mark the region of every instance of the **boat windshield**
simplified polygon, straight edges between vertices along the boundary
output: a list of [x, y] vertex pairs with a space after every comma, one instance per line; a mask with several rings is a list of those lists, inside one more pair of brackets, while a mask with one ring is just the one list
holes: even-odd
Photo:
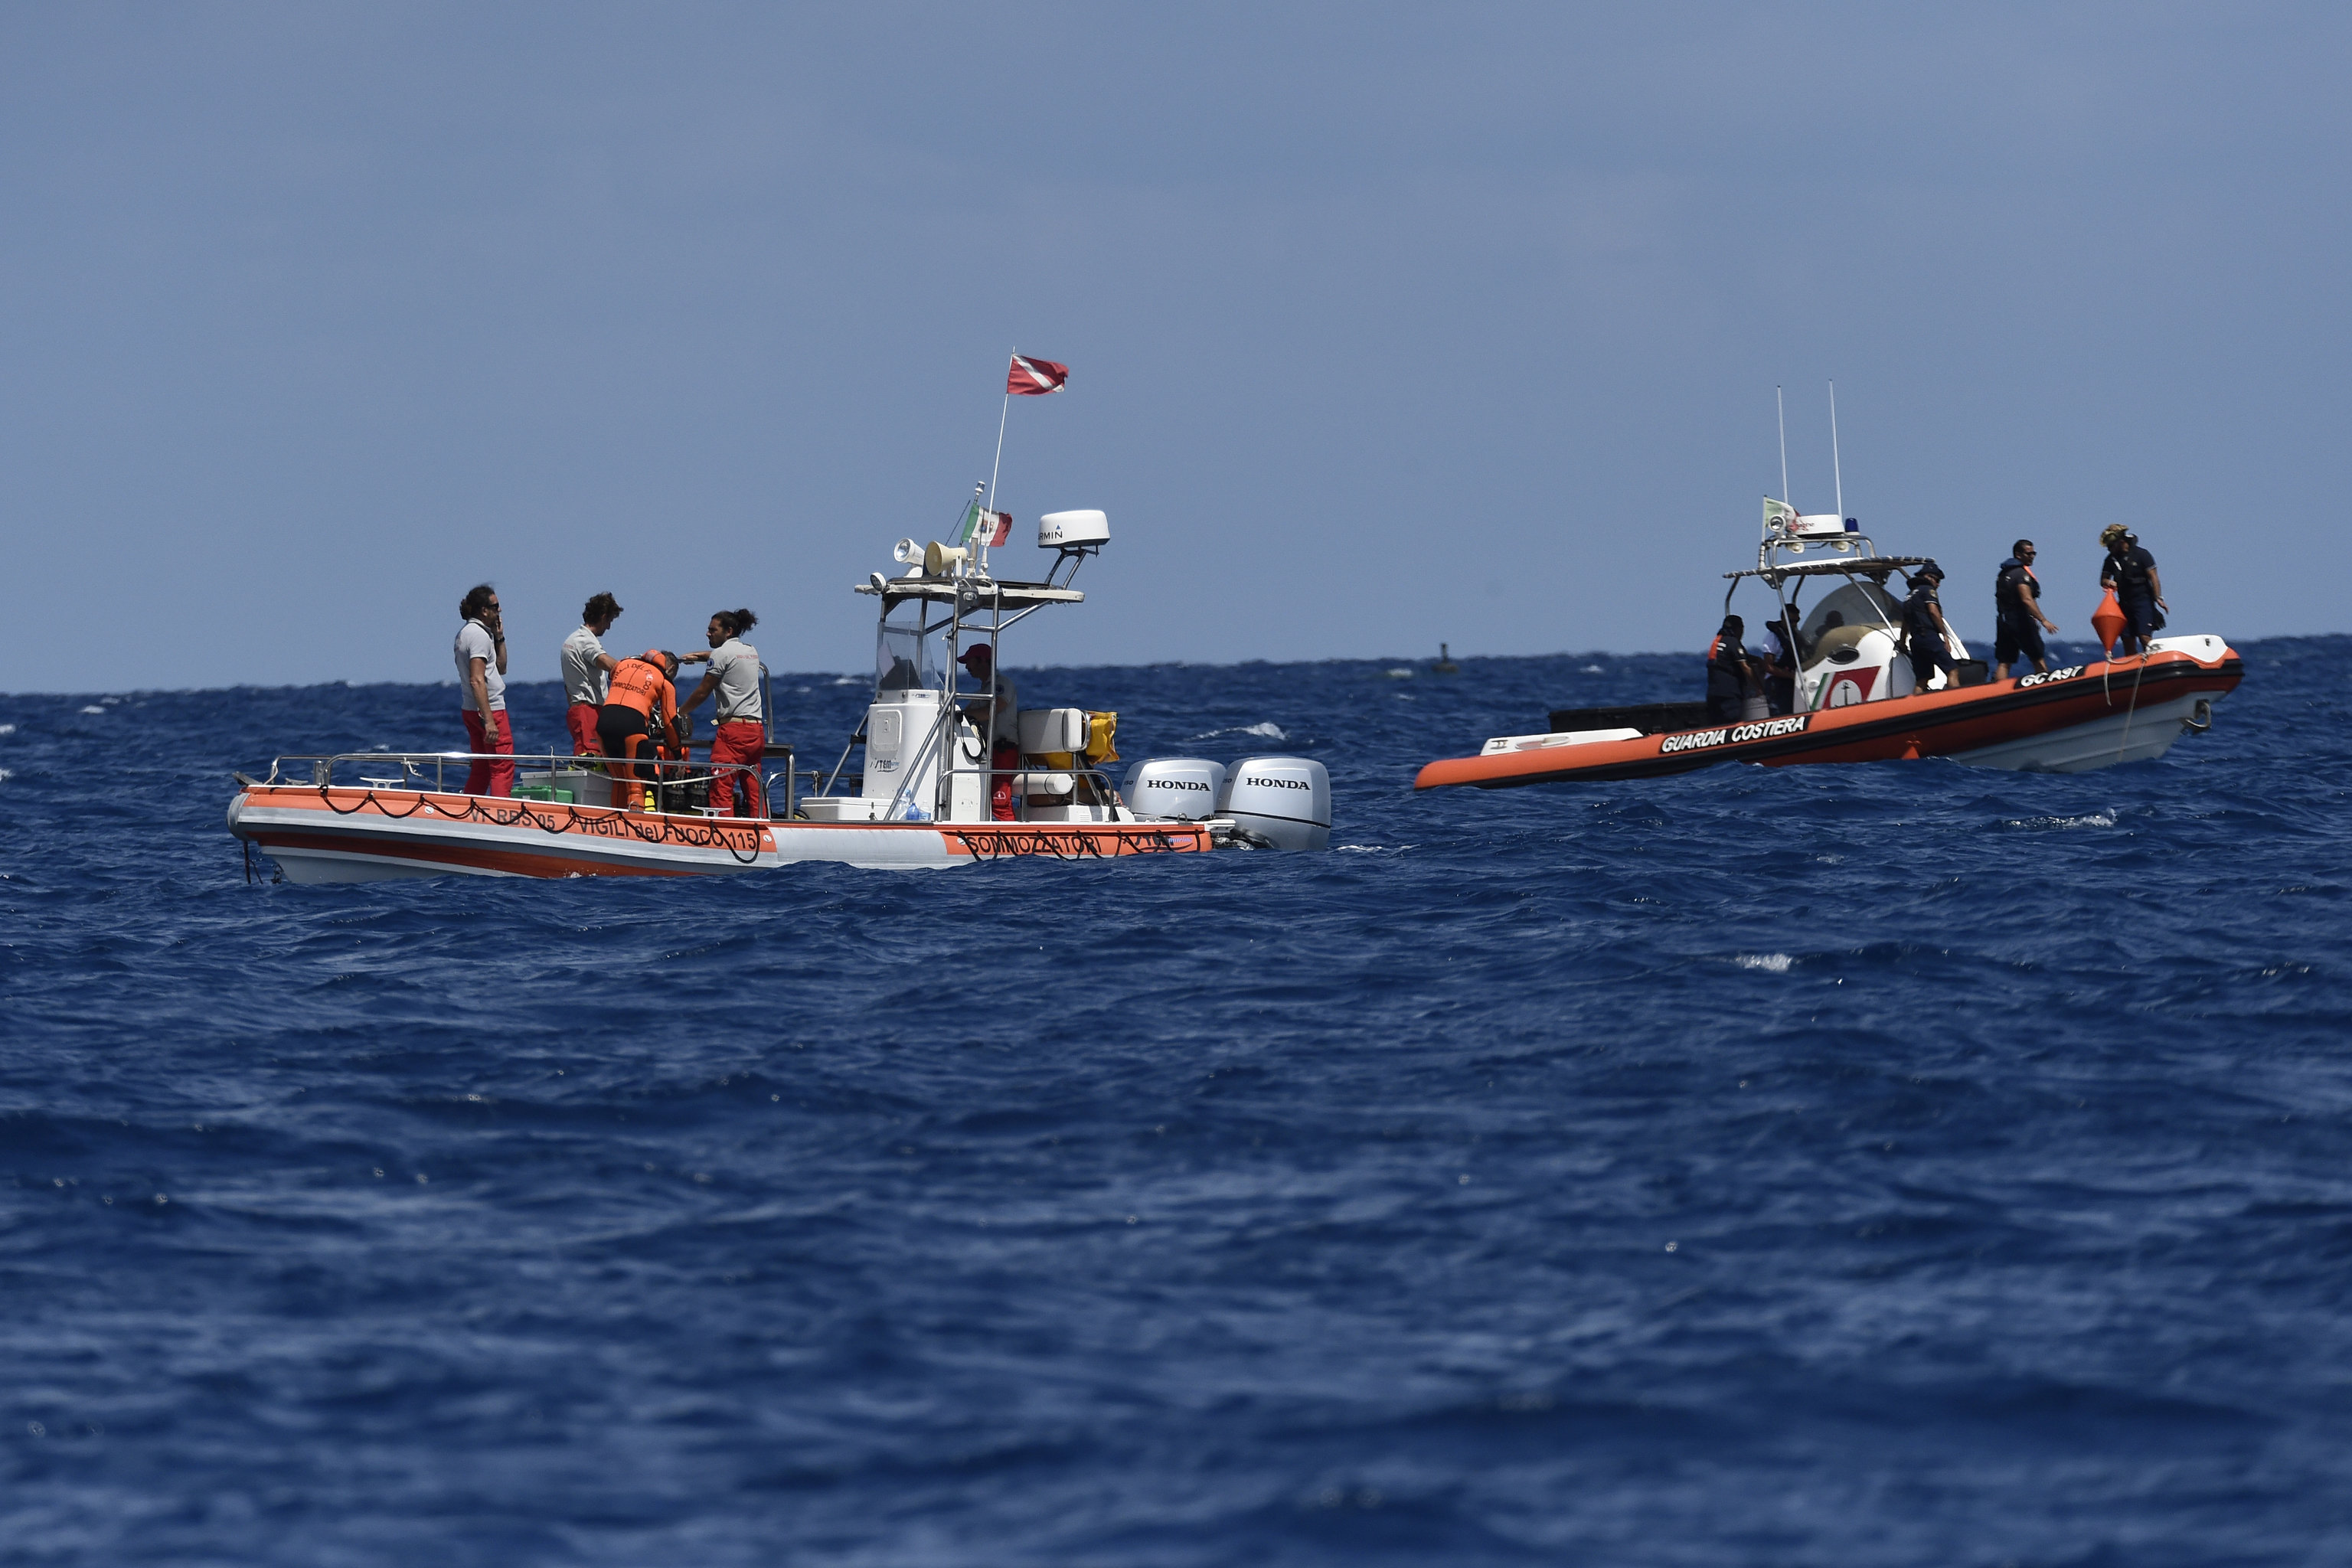
[[917, 689], [940, 689], [941, 678], [929, 652], [932, 639], [922, 636], [923, 601], [912, 599], [881, 620], [878, 632], [876, 667], [877, 693]]
[[1901, 620], [1900, 604], [1884, 589], [1864, 579], [1842, 585], [1817, 604], [1805, 617], [1801, 629], [1809, 646], [1833, 625], [1896, 626]]

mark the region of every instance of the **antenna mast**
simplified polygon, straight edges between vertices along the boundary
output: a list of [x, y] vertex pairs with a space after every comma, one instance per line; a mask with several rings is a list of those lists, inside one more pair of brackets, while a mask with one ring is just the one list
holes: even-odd
[[1833, 473], [1835, 477], [1838, 514], [1843, 521], [1843, 515], [1842, 490], [1842, 470], [1839, 466], [1837, 425], [1834, 393], [1834, 379], [1829, 382], [1830, 407], [1832, 433]]
[[1782, 389], [1776, 384], [1776, 411], [1778, 417], [1780, 436], [1780, 449], [1782, 488], [1781, 502], [1789, 504], [1789, 490], [1786, 458], [1785, 423], [1785, 408]]

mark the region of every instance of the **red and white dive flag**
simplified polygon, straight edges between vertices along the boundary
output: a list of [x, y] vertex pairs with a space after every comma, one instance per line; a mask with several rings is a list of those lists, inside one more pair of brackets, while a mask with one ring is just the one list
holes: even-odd
[[1067, 366], [1050, 361], [1025, 357], [1016, 354], [1012, 355], [1006, 387], [1007, 394], [1017, 395], [1044, 395], [1062, 390], [1068, 374]]

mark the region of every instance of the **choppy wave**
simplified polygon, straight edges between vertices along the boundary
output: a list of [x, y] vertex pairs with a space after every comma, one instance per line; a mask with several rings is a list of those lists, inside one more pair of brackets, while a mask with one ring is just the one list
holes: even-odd
[[[1695, 660], [1485, 659], [1401, 692], [1379, 662], [1016, 672], [1024, 703], [1116, 709], [1129, 755], [1291, 750], [1329, 765], [1341, 850], [891, 876], [816, 866], [730, 880], [271, 885], [222, 829], [229, 772], [285, 752], [459, 742], [446, 686], [0, 700], [10, 777], [0, 843], [0, 1150], [10, 1291], [0, 1321], [1, 1556], [47, 1563], [1503, 1562], [2309, 1562], [2338, 1537], [2352, 1424], [2328, 1370], [2352, 1363], [2344, 1112], [2352, 1052], [2352, 773], [2342, 638], [2256, 645], [2246, 686], [2166, 760], [2074, 778], [1917, 765], [1717, 769], [1658, 782], [1414, 795], [1419, 763], [1540, 726], [1549, 707], [1688, 696]], [[858, 717], [863, 679], [780, 673], [783, 729], [828, 765]], [[560, 691], [509, 688], [524, 744], [562, 743]]]

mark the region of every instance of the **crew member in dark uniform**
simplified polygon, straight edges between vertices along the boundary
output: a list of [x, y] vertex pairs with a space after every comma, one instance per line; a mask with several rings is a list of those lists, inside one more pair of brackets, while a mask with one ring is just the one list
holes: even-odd
[[1915, 679], [1915, 694], [1925, 694], [1937, 670], [1948, 674], [1955, 667], [1948, 645], [1948, 628], [1941, 610], [1938, 591], [1945, 575], [1938, 564], [1930, 560], [1906, 577], [1912, 588], [1903, 606], [1903, 622], [1910, 664]]
[[2054, 635], [2059, 628], [2042, 611], [2040, 586], [2032, 564], [2038, 552], [2032, 541], [2020, 539], [2013, 543], [2011, 555], [1998, 570], [1995, 588], [1997, 621], [1994, 680], [2008, 679], [2011, 664], [2030, 658], [2037, 672], [2047, 673], [2049, 666], [2041, 633], [2044, 630]]
[[1763, 657], [1763, 685], [1769, 713], [1782, 716], [1793, 711], [1795, 682], [1801, 660], [1802, 638], [1796, 627], [1794, 609], [1784, 605], [1781, 617], [1766, 622], [1765, 630], [1772, 644]]
[[2101, 541], [2108, 548], [2101, 568], [2101, 586], [2113, 589], [2126, 618], [2126, 626], [2118, 642], [2124, 655], [2146, 652], [2148, 641], [2166, 626], [2166, 605], [2155, 558], [2123, 524], [2112, 524], [2101, 531]]
[[1761, 689], [1759, 679], [1742, 646], [1745, 628], [1742, 617], [1727, 615], [1706, 653], [1707, 675], [1706, 700], [1711, 720], [1720, 722], [1738, 722], [1742, 717], [1747, 694]]

